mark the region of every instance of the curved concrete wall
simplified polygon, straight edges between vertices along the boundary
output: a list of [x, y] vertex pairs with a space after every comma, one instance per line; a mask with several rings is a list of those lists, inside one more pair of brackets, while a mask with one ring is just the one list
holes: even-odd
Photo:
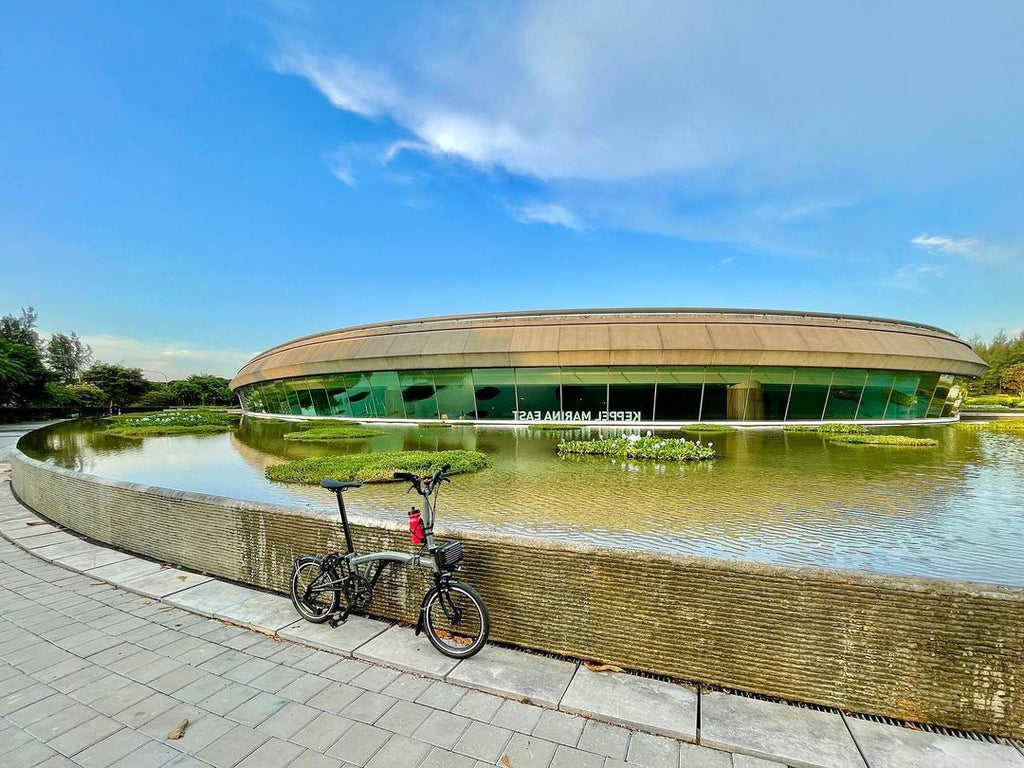
[[[466, 551], [466, 578], [483, 592], [492, 616], [492, 638], [514, 644], [792, 700], [1020, 738], [1024, 731], [1024, 589], [601, 549], [491, 534], [460, 532]], [[42, 514], [87, 536], [137, 553], [242, 582], [284, 592], [295, 555], [341, 548], [338, 522], [305, 511], [112, 481], [53, 467], [16, 452], [11, 457], [13, 487], [20, 498]], [[375, 599], [375, 613], [412, 621], [425, 585], [416, 571], [398, 571]], [[353, 532], [360, 550], [408, 547], [405, 526], [354, 520]]]
[[676, 309], [626, 310], [595, 309], [455, 316], [351, 327], [300, 338], [265, 351], [246, 364], [229, 384], [233, 390], [252, 383], [303, 376], [347, 372], [458, 368], [593, 366], [719, 366], [724, 365], [845, 368], [913, 371], [978, 376], [987, 368], [967, 343], [938, 328], [891, 320], [819, 314], [744, 310]]

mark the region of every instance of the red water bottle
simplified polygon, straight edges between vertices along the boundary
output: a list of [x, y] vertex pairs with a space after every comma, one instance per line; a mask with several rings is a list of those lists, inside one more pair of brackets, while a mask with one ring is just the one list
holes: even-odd
[[412, 544], [417, 545], [422, 545], [425, 541], [425, 533], [420, 511], [414, 507], [408, 512], [410, 533]]

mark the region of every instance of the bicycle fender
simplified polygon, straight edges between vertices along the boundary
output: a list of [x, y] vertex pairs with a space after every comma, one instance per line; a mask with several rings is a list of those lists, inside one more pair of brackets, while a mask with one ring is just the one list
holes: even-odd
[[294, 559], [292, 568], [293, 572], [301, 565], [310, 562], [320, 564], [323, 560], [322, 556], [312, 555], [304, 555]]

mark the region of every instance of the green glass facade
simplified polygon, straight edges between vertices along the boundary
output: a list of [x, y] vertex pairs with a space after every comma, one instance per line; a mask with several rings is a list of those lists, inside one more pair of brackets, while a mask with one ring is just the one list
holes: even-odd
[[428, 420], [437, 419], [462, 420], [633, 422], [735, 421], [740, 422], [788, 422], [834, 420], [901, 420], [944, 417], [953, 414], [954, 404], [948, 401], [954, 377], [935, 373], [852, 369], [727, 366], [706, 367], [632, 367], [488, 368], [360, 372], [287, 379], [248, 385], [238, 391], [245, 410], [256, 413], [351, 418]]

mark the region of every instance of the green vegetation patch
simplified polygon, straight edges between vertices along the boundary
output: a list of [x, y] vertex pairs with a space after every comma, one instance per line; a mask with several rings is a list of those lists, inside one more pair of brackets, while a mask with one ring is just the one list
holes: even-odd
[[736, 431], [734, 427], [727, 425], [704, 423], [697, 423], [684, 426], [680, 428], [681, 431], [691, 433], [722, 433], [732, 431]]
[[965, 400], [965, 407], [975, 407], [979, 406], [988, 407], [1017, 408], [1024, 407], [1024, 398], [1009, 394], [994, 394], [990, 395], [986, 395], [967, 397]]
[[919, 447], [929, 447], [938, 445], [938, 441], [931, 438], [917, 438], [899, 435], [885, 434], [838, 434], [829, 437], [829, 442], [848, 444], [879, 445], [892, 446]]
[[641, 437], [638, 433], [625, 436], [607, 439], [564, 441], [557, 446], [557, 451], [562, 454], [574, 454], [612, 456], [623, 458], [666, 461], [695, 461], [713, 459], [717, 455], [713, 448], [713, 443], [705, 443], [678, 438], [666, 438], [654, 436]]
[[423, 429], [450, 429], [452, 426], [452, 424], [443, 422], [424, 422], [417, 424], [418, 428]]
[[782, 428], [784, 432], [799, 433], [842, 434], [867, 434], [868, 430], [859, 424], [841, 423], [829, 423], [815, 426], [813, 425], [788, 425]]
[[284, 439], [290, 441], [308, 442], [371, 438], [386, 434], [383, 430], [371, 428], [360, 424], [342, 423], [334, 423], [327, 426], [315, 425], [311, 427], [302, 427], [298, 431], [286, 433]]
[[485, 455], [476, 451], [449, 450], [445, 451], [401, 451], [339, 455], [316, 457], [268, 467], [266, 474], [270, 480], [293, 483], [318, 484], [324, 479], [331, 478], [343, 481], [380, 482], [392, 482], [394, 472], [403, 471], [424, 475], [430, 474], [445, 464], [451, 464], [450, 475], [478, 471], [487, 467], [490, 463]]
[[527, 429], [531, 431], [539, 431], [543, 432], [548, 431], [572, 431], [584, 428], [585, 425], [581, 424], [540, 423], [528, 425]]
[[109, 434], [125, 437], [138, 437], [186, 434], [208, 434], [232, 430], [238, 423], [240, 416], [223, 411], [197, 409], [193, 410], [172, 410], [140, 414], [134, 414], [111, 417], [112, 422], [107, 429]]
[[982, 422], [961, 422], [960, 427], [968, 429], [1001, 432], [1005, 432], [1024, 433], [1024, 419], [1007, 419]]

